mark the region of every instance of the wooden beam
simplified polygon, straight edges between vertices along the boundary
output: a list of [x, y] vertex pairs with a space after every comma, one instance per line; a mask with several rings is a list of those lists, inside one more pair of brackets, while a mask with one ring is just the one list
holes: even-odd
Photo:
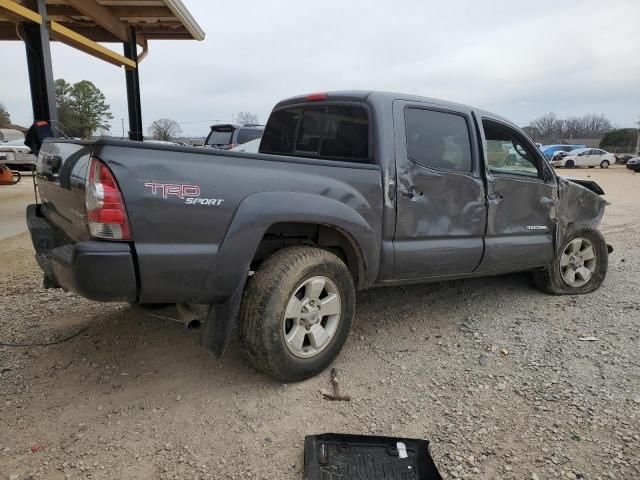
[[34, 11], [19, 4], [11, 0], [0, 0], [0, 13], [9, 18], [15, 21], [27, 21], [42, 24], [42, 16]]
[[[155, 6], [121, 6], [109, 5], [105, 7], [117, 18], [171, 18], [175, 16], [171, 10], [165, 7]], [[47, 6], [48, 17], [63, 16], [69, 17], [74, 16], [85, 16], [83, 13], [68, 5], [53, 4]]]
[[127, 68], [136, 68], [136, 62], [129, 59], [108, 49], [86, 37], [85, 37], [55, 21], [50, 21], [51, 36], [57, 40], [76, 48], [100, 59], [118, 66], [124, 66]]
[[119, 20], [108, 8], [101, 5], [94, 0], [65, 0], [66, 3], [78, 11], [83, 15], [89, 17], [99, 25], [114, 35], [122, 41], [127, 41], [129, 37], [127, 25]]

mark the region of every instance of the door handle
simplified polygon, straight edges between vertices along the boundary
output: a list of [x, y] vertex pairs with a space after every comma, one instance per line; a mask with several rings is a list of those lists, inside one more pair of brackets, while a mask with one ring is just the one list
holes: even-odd
[[502, 194], [498, 192], [496, 192], [488, 195], [488, 199], [489, 201], [498, 202], [502, 200], [504, 198]]
[[419, 193], [413, 185], [409, 187], [401, 190], [400, 194], [411, 199], [415, 197], [420, 195], [420, 191]]

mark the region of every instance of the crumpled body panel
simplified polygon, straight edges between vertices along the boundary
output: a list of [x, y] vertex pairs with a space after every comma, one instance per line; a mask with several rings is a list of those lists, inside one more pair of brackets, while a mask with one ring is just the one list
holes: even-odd
[[572, 224], [581, 224], [596, 228], [600, 225], [604, 214], [605, 208], [609, 203], [591, 190], [569, 180], [559, 177], [558, 180], [558, 207], [556, 210], [557, 217], [556, 240], [556, 251], [560, 246], [561, 242], [565, 235], [567, 228]]

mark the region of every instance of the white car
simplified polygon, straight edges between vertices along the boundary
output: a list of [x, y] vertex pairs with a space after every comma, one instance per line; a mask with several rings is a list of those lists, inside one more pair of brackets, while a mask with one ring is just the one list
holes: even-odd
[[598, 166], [602, 168], [607, 168], [616, 161], [614, 154], [605, 151], [600, 149], [586, 148], [582, 148], [573, 150], [563, 157], [559, 159], [550, 162], [553, 166], [569, 168], [580, 167], [588, 167], [592, 168]]
[[24, 139], [18, 139], [0, 143], [0, 163], [5, 164], [13, 168], [17, 168], [24, 167], [31, 170], [35, 167], [36, 161], [36, 156], [31, 154], [31, 148], [24, 144]]

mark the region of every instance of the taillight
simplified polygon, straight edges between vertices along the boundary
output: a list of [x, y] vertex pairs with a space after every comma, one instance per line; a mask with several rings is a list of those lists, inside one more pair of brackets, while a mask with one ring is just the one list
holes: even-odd
[[122, 197], [112, 173], [103, 162], [95, 158], [91, 158], [89, 165], [86, 183], [85, 203], [89, 232], [92, 237], [109, 240], [131, 240], [131, 236], [127, 216]]

